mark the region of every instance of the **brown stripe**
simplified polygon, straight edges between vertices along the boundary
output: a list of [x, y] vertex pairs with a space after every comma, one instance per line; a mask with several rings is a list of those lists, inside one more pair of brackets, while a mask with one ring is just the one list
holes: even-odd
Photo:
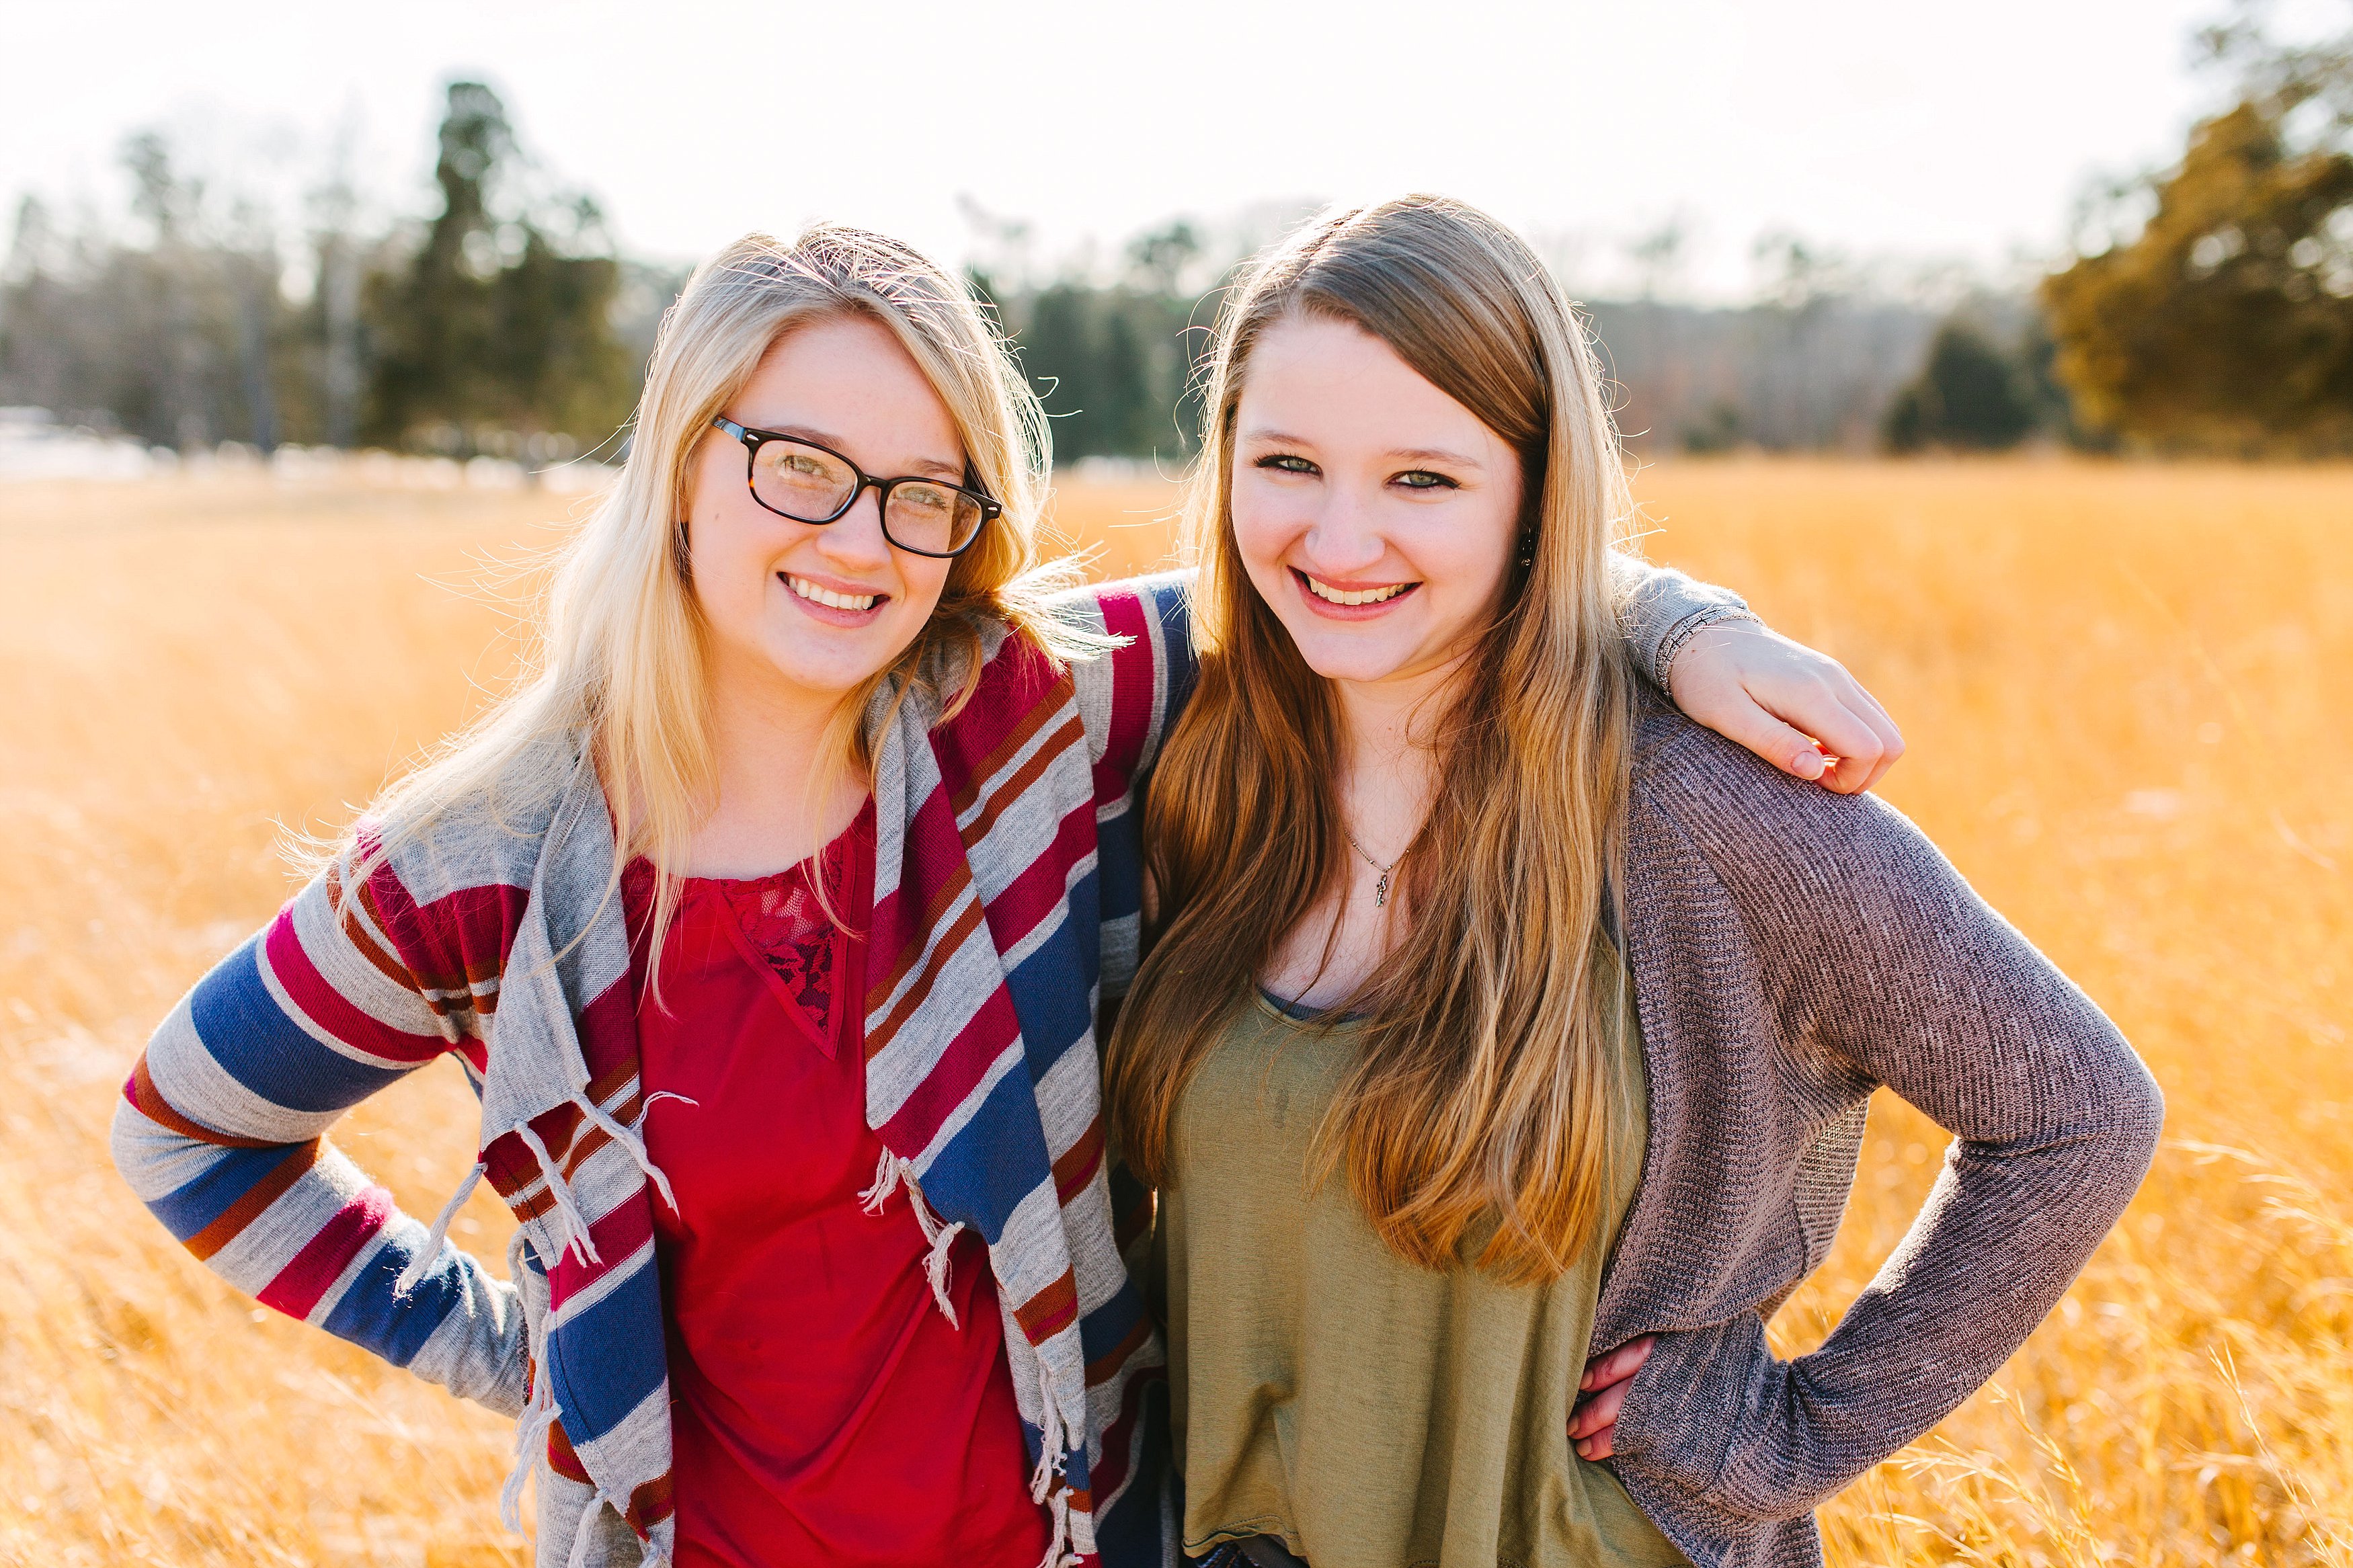
[[923, 953], [927, 940], [954, 901], [971, 883], [969, 862], [961, 862], [934, 892], [924, 907], [916, 935], [902, 952], [892, 972], [870, 987], [864, 1009], [870, 1014], [900, 984]]
[[[630, 1085], [639, 1070], [638, 1061], [625, 1057], [600, 1077], [591, 1080], [586, 1090], [588, 1097], [601, 1108], [616, 1094]], [[620, 1107], [609, 1109], [609, 1113], [625, 1121], [631, 1120], [628, 1111]]]
[[640, 1536], [649, 1536], [654, 1525], [670, 1517], [674, 1508], [674, 1491], [673, 1472], [666, 1470], [659, 1476], [641, 1484], [632, 1491], [625, 1518]]
[[1085, 1373], [1086, 1384], [1091, 1387], [1106, 1384], [1117, 1376], [1131, 1355], [1147, 1341], [1152, 1330], [1149, 1315], [1141, 1315], [1124, 1339], [1102, 1356], [1088, 1363]]
[[290, 1146], [285, 1157], [209, 1225], [186, 1240], [185, 1246], [198, 1259], [209, 1259], [229, 1243], [318, 1163], [323, 1141], [315, 1137], [306, 1142]]
[[1059, 1316], [1075, 1321], [1076, 1301], [1074, 1274], [1067, 1268], [1058, 1279], [1017, 1309], [1014, 1314], [1024, 1331], [1033, 1343], [1039, 1342], [1040, 1325], [1052, 1324]]
[[993, 793], [980, 816], [961, 832], [967, 849], [977, 845], [1005, 811], [1027, 791], [1068, 746], [1072, 735], [1083, 740], [1083, 728], [1074, 715], [1061, 731], [1037, 750], [1021, 770]]
[[1103, 1134], [1101, 1118], [1097, 1116], [1080, 1137], [1052, 1165], [1058, 1196], [1064, 1204], [1084, 1184], [1099, 1163], [1103, 1147]]
[[[325, 885], [339, 924], [347, 940], [388, 980], [404, 989], [421, 992], [420, 984], [403, 963], [376, 940], [375, 931], [384, 930], [385, 924], [372, 888], [364, 881], [358, 884], [353, 903], [346, 903], [342, 897], [338, 867], [329, 866]], [[427, 997], [437, 1013], [446, 1013], [446, 1007]], [[364, 921], [354, 910], [353, 905], [367, 917]]]
[[557, 1474], [574, 1481], [585, 1484], [594, 1484], [564, 1428], [559, 1416], [548, 1428], [547, 1458], [552, 1469]]
[[152, 1079], [146, 1053], [143, 1049], [133, 1069], [134, 1106], [147, 1119], [183, 1137], [222, 1148], [264, 1148], [277, 1146], [280, 1141], [234, 1136], [210, 1129], [181, 1114], [170, 1105]]
[[934, 961], [915, 984], [911, 985], [879, 1028], [869, 1032], [865, 1058], [871, 1061], [886, 1047], [906, 1022], [926, 1001], [938, 977], [942, 961], [955, 953], [979, 926], [983, 912], [977, 899], [970, 900], [952, 926], [940, 936], [933, 950]]
[[961, 817], [1007, 761], [1060, 708], [1064, 692], [1059, 686], [1023, 716], [1007, 736], [980, 761], [962, 786], [950, 796], [954, 814]]

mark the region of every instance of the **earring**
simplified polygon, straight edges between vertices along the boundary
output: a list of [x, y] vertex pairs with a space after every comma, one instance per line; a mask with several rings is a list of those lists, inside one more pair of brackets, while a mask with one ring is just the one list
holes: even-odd
[[1517, 564], [1523, 572], [1532, 569], [1534, 563], [1535, 545], [1535, 534], [1532, 530], [1524, 531], [1519, 535]]

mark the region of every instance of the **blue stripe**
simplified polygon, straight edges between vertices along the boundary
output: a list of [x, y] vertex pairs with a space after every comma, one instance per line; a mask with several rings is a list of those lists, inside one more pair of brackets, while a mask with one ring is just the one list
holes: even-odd
[[1092, 939], [1077, 942], [1080, 994], [1091, 997], [1099, 979], [1101, 954], [1100, 928], [1102, 921], [1099, 906], [1101, 882], [1098, 869], [1091, 867], [1078, 881], [1071, 885], [1064, 900], [1071, 931], [1092, 933]]
[[1024, 1072], [1008, 1072], [996, 1083], [973, 1116], [921, 1176], [923, 1191], [939, 1214], [978, 1229], [987, 1242], [996, 1246], [1014, 1208], [1042, 1184], [1050, 1184], [1051, 1172], [1032, 1083]]
[[[1070, 898], [1055, 929], [1004, 979], [1020, 1026], [1031, 1082], [1036, 1084], [1071, 1047], [1086, 1036], [1092, 1026], [1092, 959], [1099, 953], [1100, 926], [1090, 908], [1082, 908], [1079, 898]], [[1092, 904], [1091, 885], [1084, 903]]]
[[285, 1161], [295, 1156], [305, 1145], [298, 1144], [225, 1150], [211, 1160], [195, 1178], [170, 1193], [148, 1202], [147, 1206], [182, 1243], [186, 1242], [207, 1226]]
[[1188, 701], [1198, 676], [1198, 662], [1191, 641], [1188, 596], [1182, 579], [1156, 584], [1146, 591], [1155, 605], [1165, 644], [1166, 702], [1160, 719], [1160, 734], [1164, 740]]
[[1141, 912], [1141, 879], [1140, 812], [1134, 804], [1143, 798], [1146, 780], [1141, 777], [1133, 783], [1126, 810], [1106, 820], [1099, 819], [1097, 830], [1097, 867], [1092, 878], [1099, 882], [1100, 921], [1116, 920]]
[[421, 1229], [413, 1236], [391, 1235], [353, 1278], [322, 1325], [328, 1331], [370, 1351], [395, 1365], [406, 1367], [468, 1292], [470, 1272], [477, 1267], [456, 1247], [445, 1242], [434, 1266], [406, 1298], [395, 1295], [395, 1281], [415, 1255], [415, 1244], [425, 1237]]
[[[546, 1359], [566, 1435], [577, 1446], [591, 1442], [611, 1431], [664, 1383], [666, 1365], [657, 1269], [649, 1255], [602, 1300], [556, 1329], [547, 1342]], [[778, 1355], [785, 1355], [786, 1317], [780, 1310]]]
[[1083, 1358], [1089, 1364], [1096, 1362], [1121, 1343], [1145, 1314], [1141, 1295], [1132, 1283], [1124, 1282], [1111, 1298], [1082, 1318], [1080, 1324]]
[[273, 1105], [305, 1113], [347, 1109], [406, 1075], [406, 1069], [386, 1069], [362, 1064], [326, 1047], [286, 1015], [268, 990], [259, 973], [261, 935], [258, 934], [227, 957], [197, 984], [189, 999], [195, 1030], [209, 1054], [239, 1084]]
[[1141, 1449], [1130, 1472], [1129, 1480], [1114, 1504], [1107, 1510], [1099, 1507], [1094, 1519], [1095, 1540], [1103, 1568], [1156, 1568], [1162, 1562], [1160, 1489], [1166, 1485], [1173, 1493], [1174, 1518], [1184, 1518], [1181, 1482], [1168, 1463], [1167, 1384], [1156, 1378], [1145, 1391], [1134, 1436]]

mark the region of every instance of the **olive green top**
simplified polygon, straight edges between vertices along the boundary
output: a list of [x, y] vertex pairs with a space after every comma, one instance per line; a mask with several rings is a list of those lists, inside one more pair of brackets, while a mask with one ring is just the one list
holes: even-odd
[[[1685, 1563], [1604, 1468], [1577, 1458], [1566, 1430], [1588, 1345], [1604, 1262], [1640, 1175], [1648, 1127], [1640, 1040], [1617, 957], [1604, 949], [1595, 963], [1618, 1044], [1619, 1112], [1610, 1119], [1613, 1173], [1595, 1237], [1572, 1268], [1547, 1285], [1507, 1287], [1464, 1261], [1442, 1274], [1409, 1264], [1377, 1237], [1339, 1173], [1316, 1185], [1307, 1171], [1314, 1135], [1352, 1058], [1354, 1025], [1296, 1019], [1262, 996], [1240, 1008], [1180, 1097], [1153, 1241], [1153, 1284], [1164, 1300], [1188, 1555], [1250, 1533], [1279, 1538], [1314, 1568], [1645, 1568]], [[1465, 1239], [1459, 1257], [1471, 1258], [1493, 1232], [1493, 1221]]]

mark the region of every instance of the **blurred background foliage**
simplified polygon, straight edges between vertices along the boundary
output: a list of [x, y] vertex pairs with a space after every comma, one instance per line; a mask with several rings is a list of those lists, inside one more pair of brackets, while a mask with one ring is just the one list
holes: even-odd
[[[2353, 36], [2285, 45], [2245, 8], [2199, 38], [2226, 107], [2194, 126], [2177, 165], [2106, 184], [2084, 200], [2068, 254], [2008, 288], [1929, 270], [1896, 278], [1778, 233], [1757, 241], [1760, 287], [1750, 303], [1711, 307], [1671, 298], [1685, 233], [1673, 222], [1632, 245], [1633, 297], [1583, 302], [1617, 385], [1620, 421], [1636, 450], [2000, 450], [2035, 441], [2099, 450], [2308, 457], [2353, 451]], [[82, 427], [171, 449], [292, 444], [551, 463], [585, 454], [616, 457], [659, 320], [687, 269], [619, 253], [593, 195], [550, 178], [488, 86], [450, 83], [432, 167], [439, 209], [427, 217], [370, 220], [346, 168], [321, 178], [292, 224], [238, 193], [233, 174], [184, 170], [163, 133], [134, 134], [120, 152], [134, 192], [127, 224], [62, 217], [34, 197], [20, 204], [0, 281], [0, 401], [17, 422]], [[1301, 211], [1260, 212], [1230, 224], [1182, 216], [1134, 238], [1114, 256], [1038, 261], [1026, 226], [967, 205], [976, 238], [968, 279], [1001, 319], [1051, 413], [1057, 458], [1186, 461], [1198, 410], [1191, 385], [1232, 268]]]

